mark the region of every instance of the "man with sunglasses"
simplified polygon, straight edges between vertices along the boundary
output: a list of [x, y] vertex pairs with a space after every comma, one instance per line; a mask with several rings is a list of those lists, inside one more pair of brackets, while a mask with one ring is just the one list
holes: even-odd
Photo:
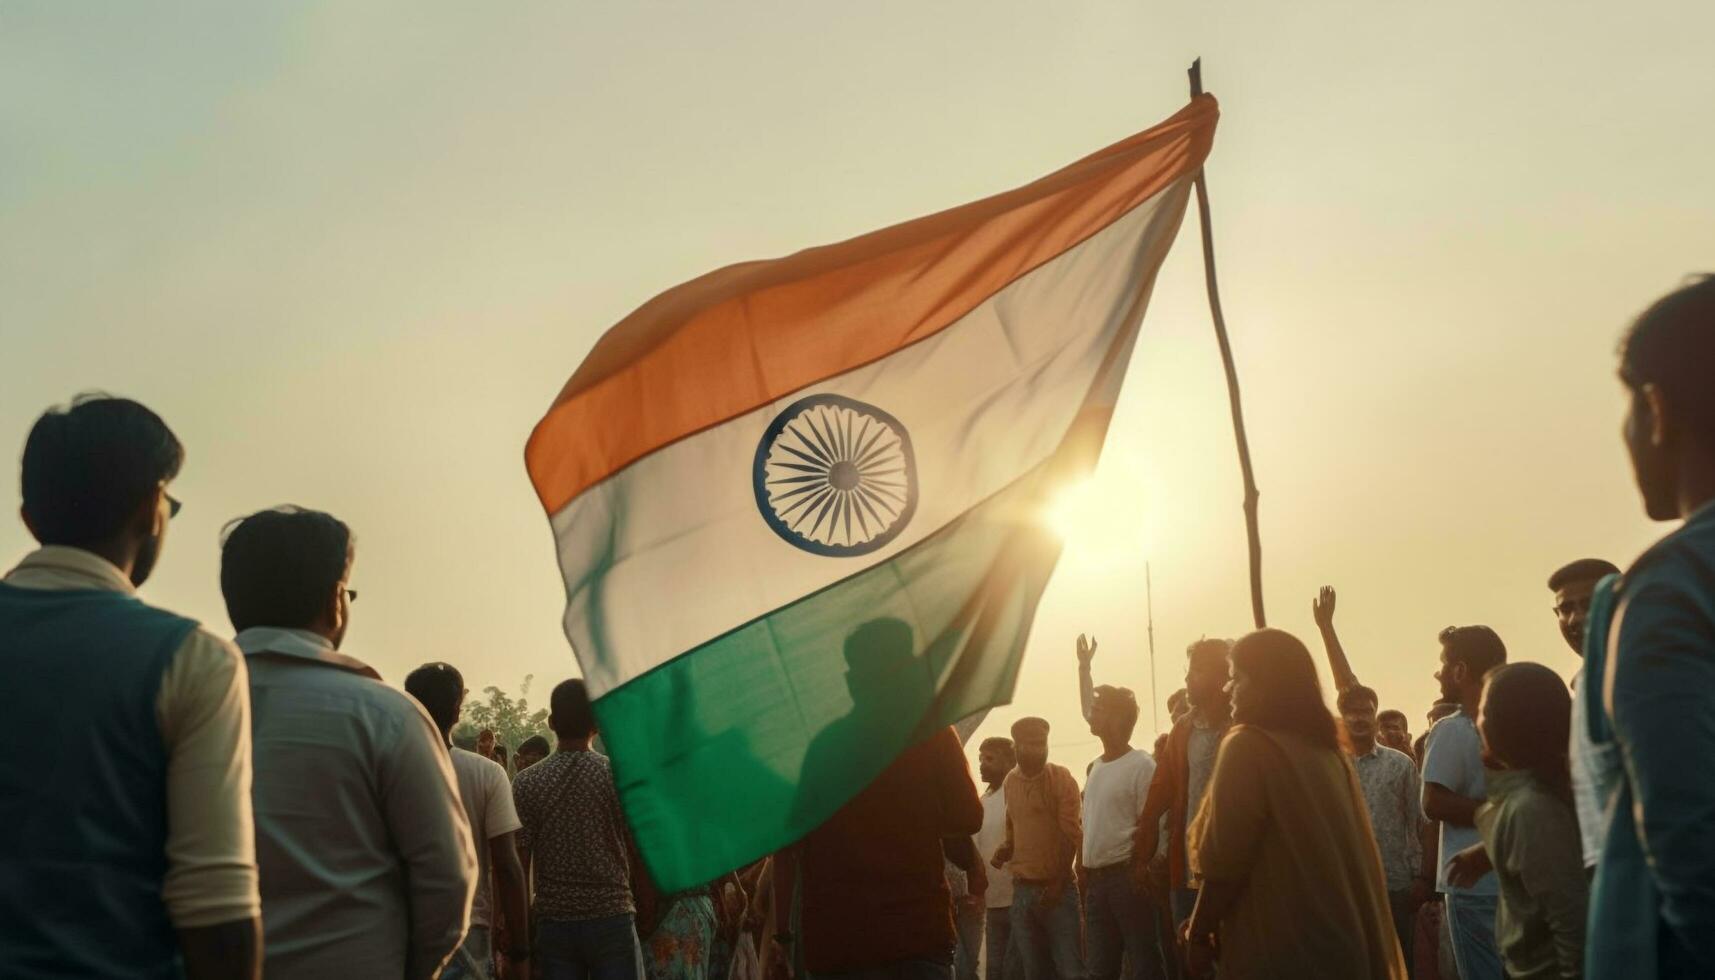
[[280, 506], [229, 524], [221, 548], [221, 587], [238, 645], [248, 660], [254, 714], [255, 824], [266, 937], [266, 971], [270, 980], [336, 977], [434, 978], [463, 942], [477, 879], [477, 859], [448, 750], [434, 721], [410, 695], [384, 684], [374, 668], [340, 650], [356, 594], [349, 587], [354, 551], [350, 527], [328, 513]]
[[254, 978], [260, 976], [260, 915], [251, 805], [250, 710], [244, 662], [235, 647], [187, 619], [145, 604], [136, 597], [161, 554], [168, 523], [180, 506], [167, 490], [184, 461], [183, 447], [159, 416], [134, 400], [82, 395], [67, 409], [51, 409], [38, 420], [27, 437], [21, 465], [22, 519], [42, 547], [27, 556], [0, 582], [0, 716], [13, 731], [36, 733], [31, 750], [0, 753], [0, 971], [8, 977]]

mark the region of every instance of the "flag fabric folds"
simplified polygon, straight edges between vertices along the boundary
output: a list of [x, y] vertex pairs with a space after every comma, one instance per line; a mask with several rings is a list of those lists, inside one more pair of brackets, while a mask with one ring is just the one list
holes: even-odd
[[653, 298], [603, 336], [530, 436], [525, 462], [551, 523], [568, 596], [564, 627], [584, 673], [627, 814], [650, 873], [666, 892], [698, 884], [796, 841], [827, 818], [909, 746], [937, 728], [1011, 699], [1024, 641], [1060, 549], [1039, 518], [1052, 491], [1094, 466], [1157, 273], [1181, 223], [1192, 183], [1210, 148], [1219, 109], [1205, 94], [1166, 121], [1019, 189], [830, 246], [717, 270]]

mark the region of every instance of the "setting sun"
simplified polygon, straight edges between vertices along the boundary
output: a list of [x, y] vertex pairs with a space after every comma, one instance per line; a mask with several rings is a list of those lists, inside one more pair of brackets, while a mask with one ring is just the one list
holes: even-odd
[[1069, 484], [1061, 489], [1044, 512], [1044, 523], [1067, 543], [1067, 559], [1092, 561], [1102, 564], [1123, 561], [1135, 561], [1148, 552], [1151, 538], [1145, 507], [1146, 493], [1142, 481], [1127, 474], [1105, 472]]

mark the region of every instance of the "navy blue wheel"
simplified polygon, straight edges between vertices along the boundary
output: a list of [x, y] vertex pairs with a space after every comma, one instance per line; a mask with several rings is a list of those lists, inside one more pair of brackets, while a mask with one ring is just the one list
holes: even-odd
[[778, 535], [798, 548], [823, 556], [846, 557], [871, 553], [893, 540], [909, 522], [917, 505], [917, 474], [909, 435], [898, 419], [874, 406], [838, 395], [811, 395], [788, 406], [772, 421], [757, 448], [753, 469], [753, 484], [759, 512]]

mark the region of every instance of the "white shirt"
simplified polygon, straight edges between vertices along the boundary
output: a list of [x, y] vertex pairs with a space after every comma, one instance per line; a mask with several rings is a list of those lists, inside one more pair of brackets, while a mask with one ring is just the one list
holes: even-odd
[[1145, 803], [1156, 766], [1151, 756], [1141, 750], [1133, 749], [1117, 759], [1109, 761], [1098, 758], [1091, 766], [1084, 789], [1083, 820], [1083, 863], [1090, 869], [1106, 868], [1128, 861], [1132, 853], [1132, 834]]
[[477, 888], [471, 907], [470, 922], [472, 927], [492, 925], [492, 890], [489, 841], [520, 829], [522, 825], [515, 808], [511, 785], [503, 768], [497, 763], [480, 755], [455, 746], [450, 749], [450, 757], [464, 809], [470, 823], [478, 861]]
[[[1006, 811], [1004, 793], [998, 790], [988, 790], [982, 797], [984, 815], [982, 827], [975, 838], [978, 854], [984, 862], [988, 862], [1005, 841], [1006, 823]], [[987, 909], [1010, 908], [1012, 904], [1013, 884], [1011, 873], [1005, 869], [995, 870], [990, 866], [987, 870], [989, 884], [985, 899]]]
[[254, 627], [239, 633], [235, 642], [247, 659], [252, 706], [253, 798], [265, 938], [265, 974], [272, 980], [335, 977], [434, 977], [462, 943], [478, 869], [469, 827], [443, 737], [416, 699], [383, 683], [368, 664], [334, 649], [324, 637], [303, 630]]
[[[1423, 784], [1435, 783], [1458, 795], [1479, 800], [1487, 800], [1486, 779], [1481, 759], [1481, 740], [1473, 720], [1462, 711], [1441, 720], [1431, 729], [1426, 743], [1422, 772]], [[1459, 888], [1447, 881], [1450, 861], [1459, 852], [1482, 841], [1476, 827], [1459, 827], [1442, 820], [1440, 827], [1437, 879], [1437, 892], [1486, 896], [1498, 895], [1498, 882], [1492, 870], [1469, 888]]]

